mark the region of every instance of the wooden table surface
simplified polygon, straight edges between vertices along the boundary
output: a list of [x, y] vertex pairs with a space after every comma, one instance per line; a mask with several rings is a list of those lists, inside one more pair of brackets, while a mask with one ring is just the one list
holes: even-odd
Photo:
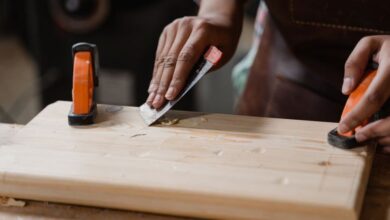
[[[125, 211], [88, 207], [33, 201], [28, 201], [26, 207], [0, 207], [0, 219], [83, 219], [87, 218], [92, 219], [183, 219], [175, 217]], [[361, 219], [377, 219], [390, 220], [390, 155], [382, 154], [379, 148], [374, 160], [373, 166], [366, 193], [362, 212]], [[23, 126], [19, 125], [0, 124], [0, 145], [7, 143], [12, 136]]]

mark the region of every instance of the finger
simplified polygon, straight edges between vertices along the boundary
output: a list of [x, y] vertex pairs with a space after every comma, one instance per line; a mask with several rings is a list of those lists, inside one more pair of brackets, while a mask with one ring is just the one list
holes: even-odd
[[379, 54], [377, 53], [375, 53], [372, 58], [372, 59], [375, 63], [379, 63]]
[[166, 39], [166, 30], [165, 32], [164, 30], [159, 39], [158, 45], [155, 56], [155, 61], [153, 71], [153, 75], [148, 91], [150, 93], [156, 89], [158, 85], [155, 84], [156, 79], [155, 78], [158, 71], [159, 66], [162, 62], [163, 60], [160, 58], [162, 57], [161, 54], [164, 48]]
[[175, 54], [171, 54], [164, 57], [164, 61], [162, 65], [162, 72], [159, 83], [157, 88], [155, 97], [152, 102], [152, 106], [155, 108], [160, 108], [160, 107], [164, 102], [165, 101], [164, 96], [167, 88], [169, 84], [168, 84], [171, 78], [172, 73], [170, 73], [174, 67], [176, 62]]
[[151, 92], [148, 97], [146, 101], [147, 105], [152, 106], [153, 101], [156, 95], [156, 93], [155, 92]]
[[166, 35], [163, 47], [160, 49], [160, 53], [157, 59], [158, 64], [157, 66], [157, 70], [156, 70], [154, 79], [152, 83], [154, 85], [151, 90], [151, 92], [157, 92], [160, 81], [162, 76], [164, 63], [164, 60], [168, 53], [174, 40], [176, 33], [176, 28], [172, 25], [171, 25], [167, 27], [164, 32], [167, 33], [164, 35]]
[[151, 106], [152, 106], [157, 97], [157, 93], [160, 82], [162, 76], [164, 63], [164, 57], [166, 57], [173, 42], [175, 37], [175, 31], [174, 27], [169, 26], [169, 27], [165, 29], [166, 34], [165, 41], [165, 42], [161, 50], [160, 56], [158, 58], [161, 62], [158, 63], [156, 72], [151, 82], [150, 90], [150, 94], [147, 100], [147, 103]]
[[[172, 46], [169, 51], [169, 55], [167, 57], [164, 62], [163, 71], [156, 97], [155, 102], [153, 102], [153, 107], [155, 108], [159, 108], [163, 105], [166, 100], [165, 98], [168, 87], [170, 85], [175, 68], [178, 58], [179, 53], [181, 49], [187, 40], [191, 32], [191, 29], [186, 25], [181, 25], [179, 26], [180, 32], [176, 34], [176, 37], [174, 42]], [[161, 96], [158, 99], [157, 96]]]
[[360, 81], [365, 71], [366, 67], [374, 52], [378, 47], [379, 49], [378, 42], [374, 37], [367, 37], [360, 40], [348, 58], [345, 64], [344, 77], [342, 88], [342, 93], [346, 95], [350, 94]]
[[390, 64], [389, 60], [383, 60], [379, 65], [377, 74], [371, 83], [363, 97], [350, 113], [347, 114], [345, 118], [341, 120], [339, 127], [339, 132], [344, 133], [349, 131], [359, 125], [365, 120], [372, 116], [376, 112], [380, 109], [384, 102], [388, 99], [390, 90], [388, 88], [390, 81]]
[[155, 56], [155, 61], [154, 65], [152, 78], [149, 86], [148, 91], [149, 95], [146, 101], [146, 103], [150, 106], [151, 106], [156, 94], [155, 90], [156, 90], [158, 86], [156, 83], [157, 82], [156, 75], [158, 71], [159, 66], [161, 63], [161, 58], [160, 60], [161, 54], [161, 53], [165, 45], [166, 37], [166, 33], [167, 32], [163, 31], [159, 39], [158, 45]]
[[389, 118], [379, 120], [371, 123], [358, 130], [355, 135], [356, 140], [359, 142], [363, 142], [369, 139], [385, 137], [390, 135], [390, 118], [388, 117]]
[[185, 85], [190, 72], [196, 63], [202, 55], [202, 52], [205, 50], [206, 44], [204, 36], [202, 33], [193, 33], [183, 47], [179, 54], [176, 67], [173, 75], [172, 80], [169, 86], [169, 89], [165, 97], [169, 100], [173, 100], [178, 95]]

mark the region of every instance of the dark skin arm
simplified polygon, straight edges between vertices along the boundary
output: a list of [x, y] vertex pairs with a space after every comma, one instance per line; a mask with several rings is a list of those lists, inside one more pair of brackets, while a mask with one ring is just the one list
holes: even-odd
[[243, 8], [246, 0], [202, 0], [199, 11], [197, 16], [191, 17], [185, 17], [175, 20], [165, 28], [160, 37], [156, 54], [156, 59], [152, 78], [148, 92], [147, 104], [157, 109], [163, 106], [166, 101], [175, 99], [176, 97], [184, 87], [191, 70], [195, 64], [210, 45], [216, 45], [223, 53], [223, 57], [218, 67], [226, 63], [232, 56], [236, 49], [241, 31], [243, 19]]
[[[358, 43], [345, 64], [345, 73], [342, 91], [345, 95], [349, 95], [361, 81], [367, 65], [371, 61], [376, 61], [379, 65], [377, 74], [362, 99], [352, 111], [342, 120], [340, 122], [338, 129], [341, 133], [351, 130], [378, 111], [390, 96], [390, 35], [378, 35], [376, 36], [368, 36], [364, 38]], [[390, 117], [369, 124], [356, 132], [356, 139], [361, 142], [374, 138], [378, 140], [379, 144], [385, 146], [385, 150], [390, 152]]]

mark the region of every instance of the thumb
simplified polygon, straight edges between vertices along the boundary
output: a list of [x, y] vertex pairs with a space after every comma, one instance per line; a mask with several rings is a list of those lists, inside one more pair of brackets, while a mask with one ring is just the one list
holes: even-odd
[[374, 37], [363, 37], [358, 43], [348, 58], [345, 64], [344, 77], [342, 88], [342, 93], [345, 95], [349, 95], [356, 87], [360, 82], [364, 73], [365, 73], [366, 67], [372, 56], [375, 52], [378, 47], [379, 41]]

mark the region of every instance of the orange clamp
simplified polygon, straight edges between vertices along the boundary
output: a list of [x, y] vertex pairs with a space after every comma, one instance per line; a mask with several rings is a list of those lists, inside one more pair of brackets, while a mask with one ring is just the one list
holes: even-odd
[[97, 114], [97, 106], [94, 97], [94, 90], [98, 85], [98, 71], [99, 69], [98, 54], [96, 45], [84, 42], [73, 45], [72, 49], [74, 62], [73, 71], [72, 107], [68, 115], [68, 121], [69, 125], [86, 125], [93, 124], [95, 118]]
[[93, 102], [94, 85], [93, 76], [92, 57], [90, 52], [77, 52], [74, 57], [73, 82], [73, 90], [72, 94], [73, 100], [73, 113], [79, 115], [88, 114], [92, 108]]
[[[342, 119], [350, 112], [351, 112], [353, 108], [357, 105], [363, 96], [366, 92], [373, 79], [375, 78], [377, 71], [378, 70], [374, 70], [370, 72], [369, 72], [357, 87], [349, 96], [342, 113], [341, 118]], [[340, 135], [346, 136], [350, 136], [354, 135], [355, 130], [360, 128], [364, 126], [368, 123], [368, 119], [366, 119], [362, 124], [357, 127], [352, 131], [341, 134]]]

